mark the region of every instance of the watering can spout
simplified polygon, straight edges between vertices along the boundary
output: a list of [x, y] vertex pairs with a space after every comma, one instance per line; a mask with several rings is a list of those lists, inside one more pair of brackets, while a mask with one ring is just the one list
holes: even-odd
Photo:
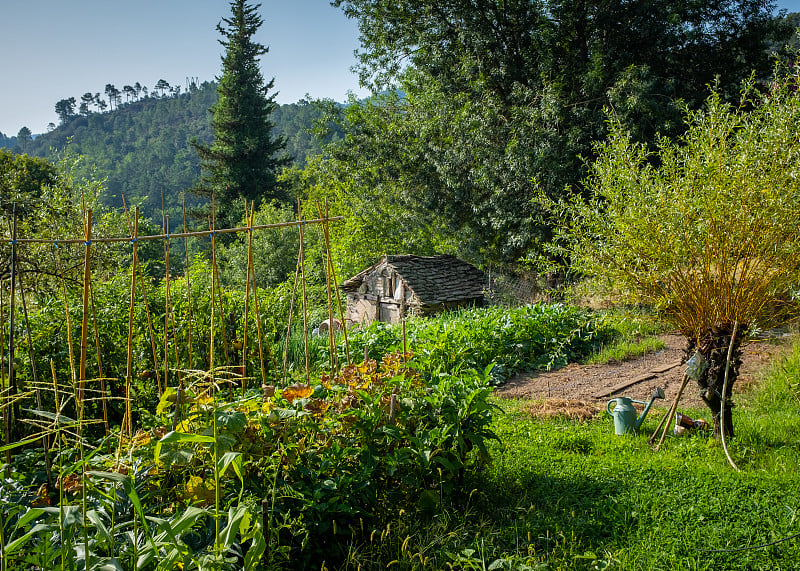
[[635, 430], [638, 430], [643, 422], [649, 411], [653, 403], [657, 398], [664, 399], [665, 395], [663, 390], [661, 387], [657, 387], [654, 391], [650, 399], [647, 403], [644, 410], [636, 421], [635, 426]]
[[[658, 386], [653, 393], [650, 400], [646, 403], [642, 401], [638, 401], [625, 397], [619, 397], [608, 402], [606, 411], [614, 417], [615, 433], [619, 435], [623, 434], [636, 432], [642, 424], [648, 413], [655, 399], [659, 398], [664, 399], [665, 395], [663, 389]], [[636, 410], [633, 406], [633, 402], [645, 405], [643, 412], [637, 417]], [[611, 404], [615, 404], [613, 411], [611, 409]]]

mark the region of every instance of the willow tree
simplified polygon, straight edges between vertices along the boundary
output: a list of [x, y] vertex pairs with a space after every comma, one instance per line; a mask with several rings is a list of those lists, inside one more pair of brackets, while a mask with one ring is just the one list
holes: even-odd
[[720, 415], [724, 407], [725, 435], [733, 436], [731, 390], [738, 373], [742, 345], [753, 333], [783, 324], [797, 316], [800, 275], [800, 137], [796, 136], [800, 117], [800, 95], [796, 90], [796, 73], [766, 88], [752, 84], [745, 87], [739, 107], [724, 103], [718, 93], [712, 93], [703, 110], [686, 113], [687, 132], [679, 141], [662, 140], [652, 153], [616, 125], [607, 141], [601, 146], [589, 180], [593, 198], [573, 201], [563, 212], [569, 214], [568, 226], [561, 237], [568, 238], [576, 270], [605, 279], [637, 301], [652, 304], [689, 339], [689, 348], [699, 354], [696, 360], [705, 365], [693, 376], [713, 417], [716, 434], [721, 430]]

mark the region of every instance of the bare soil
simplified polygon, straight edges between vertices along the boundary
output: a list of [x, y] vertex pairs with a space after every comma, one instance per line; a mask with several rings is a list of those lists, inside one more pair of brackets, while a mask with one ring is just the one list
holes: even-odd
[[[661, 350], [635, 359], [601, 365], [585, 365], [574, 363], [555, 371], [524, 373], [516, 376], [494, 391], [495, 396], [512, 399], [532, 399], [540, 401], [531, 405], [531, 413], [541, 416], [553, 416], [560, 414], [575, 418], [585, 418], [591, 415], [590, 410], [598, 411], [605, 408], [605, 403], [618, 396], [625, 396], [642, 401], [649, 400], [656, 386], [664, 389], [666, 400], [654, 403], [660, 408], [665, 408], [674, 400], [683, 379], [686, 339], [677, 333], [660, 336], [667, 346]], [[734, 387], [734, 392], [742, 392], [758, 380], [759, 373], [772, 361], [787, 351], [789, 346], [788, 337], [779, 337], [763, 340], [753, 340], [742, 349], [742, 363], [739, 376]], [[680, 407], [704, 408], [696, 383], [690, 381], [681, 398]]]

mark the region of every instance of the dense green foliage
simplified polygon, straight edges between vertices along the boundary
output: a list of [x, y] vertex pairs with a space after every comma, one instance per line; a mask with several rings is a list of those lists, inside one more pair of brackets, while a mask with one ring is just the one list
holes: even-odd
[[[193, 185], [199, 176], [199, 161], [191, 146], [192, 139], [209, 141], [213, 134], [209, 123], [208, 108], [216, 101], [215, 84], [205, 83], [176, 97], [148, 98], [122, 105], [112, 112], [91, 114], [77, 117], [34, 140], [27, 153], [49, 158], [69, 146], [71, 151], [85, 157], [86, 169], [93, 168], [96, 176], [106, 179], [103, 200], [109, 206], [122, 208], [123, 196], [129, 207], [141, 204], [143, 214], [161, 222], [160, 215], [163, 194], [167, 212], [175, 225], [182, 223], [182, 192]], [[188, 202], [189, 208], [196, 203], [190, 198]]]
[[[250, 39], [262, 22], [255, 6], [236, 0], [218, 28], [226, 51], [219, 83], [189, 84], [185, 93], [161, 80], [149, 94], [138, 84], [86, 94], [56, 103], [62, 125], [36, 140], [23, 128], [13, 140], [17, 151], [48, 155], [51, 144], [61, 153], [54, 163], [0, 151], [0, 217], [7, 228], [16, 204], [20, 234], [54, 241], [41, 244], [0, 244], [0, 278], [6, 277], [11, 246], [19, 255], [17, 292], [30, 294], [12, 326], [0, 304], [0, 388], [5, 462], [0, 488], [0, 566], [78, 569], [387, 569], [750, 568], [797, 565], [797, 550], [791, 543], [738, 555], [699, 551], [764, 541], [793, 532], [797, 454], [798, 351], [764, 391], [742, 401], [738, 438], [730, 447], [744, 473], [729, 473], [715, 440], [702, 435], [669, 441], [661, 456], [652, 455], [643, 437], [616, 438], [606, 417], [582, 423], [534, 418], [535, 403], [492, 404], [490, 389], [520, 371], [550, 369], [595, 355], [603, 348], [658, 331], [660, 325], [558, 304], [476, 308], [393, 326], [375, 324], [330, 338], [311, 331], [329, 316], [326, 230], [339, 282], [388, 252], [458, 253], [491, 268], [512, 266], [541, 252], [574, 263], [570, 270], [605, 275], [654, 304], [717, 361], [702, 388], [730, 407], [730, 390], [718, 388], [724, 344], [747, 327], [768, 326], [794, 309], [798, 279], [797, 73], [782, 83], [761, 82], [738, 91], [742, 76], [768, 77], [766, 47], [782, 40], [788, 22], [770, 18], [770, 0], [683, 3], [487, 2], [412, 0], [335, 0], [360, 26], [362, 79], [383, 92], [364, 102], [276, 105], [256, 61], [268, 50]], [[219, 196], [217, 226], [245, 225], [242, 198], [258, 202], [253, 223], [261, 225], [329, 214], [344, 218], [330, 225], [312, 224], [191, 240], [188, 255], [174, 238], [100, 243], [98, 237], [130, 235], [132, 221], [107, 207], [141, 203], [150, 219], [169, 215], [173, 232], [183, 221], [183, 192], [196, 184], [201, 170], [192, 142], [205, 162], [204, 186]], [[93, 243], [84, 241], [81, 214], [94, 210]], [[286, 169], [278, 153], [285, 143], [303, 169]], [[333, 144], [324, 149], [307, 129], [314, 120]], [[721, 74], [706, 110], [696, 112], [714, 75]], [[91, 287], [81, 278], [84, 253], [92, 251]], [[86, 379], [76, 380], [78, 354], [85, 354]], [[15, 359], [8, 369], [6, 345], [13, 332]], [[139, 234], [159, 233], [152, 221], [142, 220]], [[189, 208], [202, 213], [203, 198], [192, 198]], [[648, 339], [626, 353], [655, 347]], [[305, 199], [299, 214], [289, 196]], [[144, 266], [132, 267], [134, 249]], [[564, 204], [568, 187], [577, 201]]]
[[212, 144], [198, 143], [193, 145], [200, 158], [204, 177], [192, 191], [202, 196], [215, 198], [219, 206], [219, 218], [222, 227], [229, 227], [246, 213], [243, 203], [265, 200], [283, 200], [287, 198], [279, 187], [277, 177], [280, 168], [290, 162], [289, 156], [277, 156], [286, 147], [283, 138], [273, 136], [272, 112], [277, 108], [275, 94], [267, 95], [274, 86], [274, 79], [266, 83], [259, 68], [259, 57], [267, 53], [269, 49], [251, 39], [263, 23], [256, 6], [248, 4], [243, 0], [230, 1], [231, 16], [222, 20], [217, 29], [223, 38], [220, 42], [225, 49], [222, 59], [222, 74], [218, 79], [218, 100], [211, 108], [214, 137]]
[[572, 268], [599, 277], [637, 299], [658, 308], [689, 337], [698, 338], [716, 324], [737, 322], [747, 327], [769, 328], [782, 323], [798, 309], [790, 300], [800, 277], [798, 217], [800, 196], [797, 183], [800, 148], [792, 126], [800, 119], [800, 98], [796, 91], [797, 73], [793, 72], [762, 94], [749, 86], [738, 109], [724, 103], [716, 92], [709, 98], [706, 109], [687, 114], [688, 132], [677, 142], [662, 140], [654, 153], [634, 142], [618, 122], [592, 168], [592, 197], [585, 201], [578, 198], [562, 213], [562, 235], [571, 251]]
[[[200, 176], [199, 159], [191, 146], [192, 141], [210, 142], [213, 138], [208, 111], [218, 99], [216, 82], [191, 83], [182, 93], [164, 97], [152, 96], [123, 103], [111, 112], [93, 112], [75, 117], [51, 131], [40, 135], [30, 142], [24, 152], [52, 160], [68, 146], [73, 153], [84, 157], [78, 173], [105, 181], [102, 202], [108, 206], [121, 207], [123, 195], [129, 207], [140, 204], [143, 215], [161, 224], [162, 193], [173, 231], [182, 227], [183, 215], [183, 192], [193, 186]], [[275, 126], [273, 136], [285, 138], [287, 151], [294, 159], [296, 165], [302, 166], [307, 157], [318, 153], [324, 141], [311, 133], [315, 122], [322, 117], [322, 110], [312, 103], [300, 102], [277, 107], [273, 114]], [[14, 146], [16, 137], [0, 143], [17, 153], [24, 150]], [[197, 198], [187, 194], [186, 200], [189, 210], [198, 205]], [[334, 129], [328, 140], [339, 137]]]
[[[40, 448], [18, 453], [0, 489], [7, 562], [46, 566], [81, 564], [85, 552], [95, 561], [128, 569], [154, 569], [156, 558], [166, 568], [180, 561], [187, 570], [214, 564], [219, 568], [255, 568], [257, 560], [271, 568], [319, 568], [323, 559], [330, 568], [384, 569], [391, 561], [399, 569], [444, 568], [449, 564], [464, 569], [621, 569], [690, 568], [706, 565], [735, 569], [792, 568], [798, 557], [795, 541], [735, 553], [702, 551], [756, 546], [794, 534], [793, 502], [800, 494], [796, 473], [800, 352], [797, 348], [787, 361], [777, 363], [768, 382], [744, 399], [738, 437], [731, 450], [744, 472], [732, 473], [717, 442], [704, 434], [669, 440], [661, 452], [653, 453], [645, 439], [659, 419], [654, 410], [637, 437], [615, 437], [611, 420], [603, 415], [587, 422], [536, 418], [532, 402], [503, 402], [500, 416], [487, 399], [487, 376], [465, 372], [455, 377], [445, 375], [426, 389], [398, 354], [345, 369], [340, 376], [323, 375], [315, 384], [283, 387], [264, 398], [260, 393], [229, 400], [226, 390], [208, 392], [208, 377], [187, 378], [183, 412], [176, 410], [174, 389], [164, 395], [125, 454], [107, 453], [108, 448], [57, 447], [51, 451], [63, 485], [47, 489]], [[53, 430], [68, 436], [79, 424], [63, 415]], [[493, 458], [490, 464], [480, 462], [483, 450]], [[47, 502], [62, 500], [61, 509]], [[696, 418], [699, 411], [681, 409]], [[218, 370], [219, 382], [228, 376]]]
[[[11, 237], [16, 223], [17, 238], [59, 239], [83, 237], [83, 219], [75, 213], [94, 208], [94, 230], [107, 235], [122, 234], [123, 222], [119, 214], [104, 207], [101, 200], [103, 186], [96, 178], [79, 175], [84, 164], [80, 157], [68, 152], [58, 156], [55, 164], [44, 160], [23, 155], [15, 155], [0, 148], [0, 224], [7, 239], [0, 242], [0, 279], [9, 279], [12, 257]], [[20, 244], [15, 248], [17, 260], [16, 269], [17, 278], [23, 281], [27, 291], [48, 292], [58, 291], [63, 280], [76, 281], [83, 262], [83, 246], [79, 249], [66, 246], [60, 250], [51, 244]], [[112, 247], [101, 245], [94, 249], [93, 269], [105, 278], [130, 259]]]
[[[590, 354], [613, 335], [613, 330], [600, 315], [562, 304], [536, 304], [512, 309], [493, 307], [478, 308], [427, 318], [410, 319], [406, 325], [406, 349], [414, 354], [415, 365], [426, 378], [435, 378], [439, 374], [470, 370], [481, 371], [492, 365], [492, 381], [497, 384], [522, 371], [558, 368]], [[403, 350], [402, 328], [381, 323], [374, 323], [362, 330], [354, 330], [348, 338], [352, 355], [364, 355], [366, 350], [373, 359], [386, 352]], [[316, 365], [323, 366], [329, 356], [321, 343], [321, 350]], [[339, 358], [344, 359], [344, 347], [340, 338]]]
[[704, 102], [706, 86], [719, 75], [726, 96], [737, 98], [739, 82], [754, 70], [759, 77], [768, 76], [771, 67], [767, 44], [787, 38], [790, 29], [778, 25], [771, 15], [773, 4], [764, 0], [680, 4], [653, 2], [490, 2], [402, 0], [336, 0], [348, 16], [358, 20], [361, 37], [362, 80], [379, 88], [391, 85], [400, 89], [379, 97], [367, 110], [350, 108], [343, 122], [348, 135], [331, 150], [326, 174], [356, 196], [382, 195], [402, 209], [417, 212], [425, 225], [455, 233], [462, 254], [469, 259], [508, 264], [537, 253], [550, 234], [532, 197], [538, 192], [553, 197], [561, 196], [568, 185], [580, 191], [593, 144], [606, 135], [604, 107], [612, 107], [640, 141], [653, 142], [657, 134], [669, 136], [681, 131], [680, 104], [696, 107]]
[[226, 401], [213, 383], [224, 383], [224, 370], [209, 381], [203, 373], [187, 381], [179, 396], [184, 406], [176, 407], [176, 390], [167, 391], [145, 427], [131, 441], [118, 443], [124, 455], [102, 446], [90, 452], [85, 441], [70, 442], [75, 448], [61, 446], [75, 430], [80, 434], [85, 426], [56, 410], [52, 430], [59, 442], [53, 452], [60, 482], [49, 489], [34, 449], [17, 460], [0, 485], [4, 567], [22, 565], [76, 569], [104, 565], [114, 569], [197, 569], [318, 568], [322, 559], [332, 563], [345, 557], [341, 546], [382, 526], [388, 517], [405, 509], [428, 510], [454, 493], [466, 467], [486, 456], [486, 440], [494, 437], [488, 427], [492, 419], [485, 380], [478, 376], [444, 377], [427, 390], [404, 364], [401, 355], [346, 368], [339, 377], [324, 377], [318, 386], [292, 385], [263, 398], [259, 390]]

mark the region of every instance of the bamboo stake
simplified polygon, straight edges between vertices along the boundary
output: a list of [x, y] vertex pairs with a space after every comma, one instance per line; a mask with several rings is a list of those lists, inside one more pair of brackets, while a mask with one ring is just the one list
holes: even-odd
[[287, 328], [287, 332], [284, 344], [283, 363], [283, 374], [282, 378], [285, 385], [288, 366], [288, 347], [291, 330], [296, 295], [299, 278], [300, 268], [301, 252], [298, 250], [298, 258], [296, 264], [296, 268], [292, 295], [290, 301], [290, 307]]
[[[257, 329], [259, 356], [262, 378], [262, 386], [266, 386], [266, 372], [263, 348], [265, 343], [262, 328], [260, 316], [260, 303], [258, 297], [258, 292], [255, 274], [254, 259], [251, 251], [250, 261], [252, 280], [253, 294], [255, 314]], [[277, 368], [268, 345], [267, 350], [272, 362], [273, 369]]]
[[15, 350], [15, 302], [16, 280], [16, 264], [17, 260], [16, 249], [17, 218], [16, 213], [16, 203], [13, 208], [13, 222], [11, 246], [10, 294], [9, 309], [8, 377], [9, 415], [9, 436], [13, 435], [13, 425], [14, 421], [17, 417], [17, 413], [18, 406], [15, 401], [14, 397], [17, 391], [15, 366], [14, 368]]
[[[165, 305], [164, 328], [164, 375], [163, 379], [164, 389], [166, 392], [168, 385], [169, 363], [168, 365], [169, 355], [169, 329], [171, 308], [170, 291], [170, 267], [169, 263], [170, 243], [170, 239], [164, 239], [164, 245], [165, 267]], [[169, 218], [164, 214], [163, 207], [163, 188], [162, 190], [162, 223], [166, 234], [169, 230]]]
[[307, 382], [310, 382], [310, 373], [309, 350], [308, 336], [307, 307], [307, 297], [306, 286], [305, 265], [304, 242], [304, 234], [302, 220], [302, 209], [300, 201], [298, 199], [298, 217], [301, 224], [299, 225], [300, 243], [300, 258], [302, 281], [302, 296], [303, 318], [303, 326], [305, 357], [305, 369]]
[[[142, 293], [150, 340], [151, 350], [153, 358], [153, 370], [156, 378], [159, 396], [162, 394], [162, 389], [159, 368], [158, 364], [159, 360], [157, 354], [154, 329], [152, 323], [152, 317], [150, 312], [145, 281], [137, 256], [134, 266], [134, 271], [138, 271], [140, 288]], [[123, 195], [123, 203], [125, 210], [129, 231], [131, 232], [130, 216]], [[139, 207], [135, 208], [135, 223], [138, 231]], [[138, 244], [139, 236], [133, 238]]]
[[[325, 246], [326, 260], [326, 268], [325, 272], [328, 312], [329, 329], [328, 334], [330, 364], [330, 369], [332, 374], [338, 373], [335, 339], [335, 327], [332, 298], [331, 283], [331, 260], [327, 233], [325, 225], [323, 223], [322, 232], [323, 242]], [[321, 205], [317, 202], [317, 207], [320, 217], [322, 217]]]
[[167, 237], [164, 239], [165, 257], [165, 282], [166, 288], [165, 311], [164, 338], [164, 362], [165, 366], [164, 379], [164, 391], [168, 386], [168, 338], [169, 326], [172, 325], [172, 334], [173, 346], [175, 354], [175, 363], [180, 386], [180, 361], [177, 344], [177, 337], [175, 323], [174, 312], [171, 305], [170, 264], [170, 249], [171, 244], [170, 235], [170, 225], [169, 216], [165, 214], [164, 203], [164, 195], [162, 186], [162, 220], [163, 230]]
[[352, 363], [351, 358], [348, 337], [346, 316], [342, 304], [335, 267], [332, 260], [332, 254], [330, 246], [329, 215], [329, 205], [326, 197], [325, 206], [325, 221], [323, 225], [325, 229], [325, 237], [334, 288], [336, 295], [337, 301], [344, 337], [346, 358], [348, 365]]
[[73, 383], [77, 382], [77, 376], [74, 363], [74, 353], [71, 320], [69, 312], [69, 307], [68, 294], [66, 284], [66, 279], [64, 275], [60, 254], [57, 249], [56, 254], [56, 262], [58, 270], [61, 276], [62, 288], [63, 295], [67, 329], [68, 354], [71, 378]]
[[[211, 386], [215, 386], [215, 362], [214, 358], [215, 324], [215, 298], [214, 291], [216, 276], [216, 264], [212, 263], [211, 282], [211, 303], [210, 326], [209, 351], [209, 366]], [[215, 255], [215, 244], [214, 233], [211, 234], [212, 254], [212, 261]], [[213, 204], [213, 194], [212, 196], [212, 206]], [[216, 419], [216, 415], [214, 415], [214, 420]], [[212, 392], [210, 388], [208, 392]]]
[[133, 232], [133, 243], [130, 296], [127, 353], [125, 400], [125, 417], [121, 432], [127, 431], [129, 438], [132, 437], [132, 426], [131, 393], [132, 377], [133, 325], [133, 321], [135, 305], [136, 286], [138, 259], [138, 224], [139, 212], [137, 207], [135, 214]]
[[90, 297], [94, 328], [96, 356], [97, 357], [98, 373], [100, 378], [101, 390], [101, 399], [105, 436], [109, 434], [109, 429], [107, 405], [108, 394], [106, 385], [106, 381], [102, 365], [99, 336], [99, 330], [93, 288], [90, 283]]
[[[241, 354], [241, 363], [242, 395], [244, 396], [246, 389], [247, 366], [248, 336], [249, 314], [250, 284], [253, 254], [252, 253], [252, 232], [248, 232], [248, 257], [246, 273], [245, 300]], [[249, 228], [252, 227], [254, 213], [255, 209], [254, 204], [251, 207], [252, 212], [248, 210], [247, 202], [245, 200], [245, 212], [247, 219]], [[262, 375], [263, 373], [263, 359], [262, 361]]]
[[[192, 344], [194, 321], [192, 307], [192, 299], [190, 277], [190, 264], [188, 246], [188, 237], [184, 236], [185, 264], [185, 273], [187, 297], [189, 322], [189, 326], [187, 332], [187, 345], [190, 367], [191, 369], [193, 365], [193, 348]], [[182, 194], [183, 212], [183, 229], [185, 234], [187, 230], [186, 219], [185, 190]]]
[[[666, 421], [663, 431], [658, 443], [654, 448], [657, 452], [663, 443], [677, 409], [678, 404], [688, 382], [690, 380], [688, 375], [684, 374], [683, 380], [678, 392], [670, 408], [662, 421]], [[656, 433], [654, 433], [650, 440], [651, 445], [655, 438]], [[659, 429], [661, 426], [660, 422]]]
[[[5, 372], [5, 368], [0, 362], [0, 406], [3, 412], [3, 421], [5, 444], [7, 446], [11, 445], [10, 438], [10, 421], [9, 417], [10, 397], [7, 393], [7, 389]], [[4, 288], [4, 279], [0, 283], [0, 356], [5, 352], [5, 337], [4, 333], [5, 317], [4, 296], [2, 295]], [[6, 464], [9, 465], [11, 460], [9, 447], [5, 452]]]
[[[220, 311], [220, 321], [222, 333], [222, 340], [225, 359], [225, 366], [230, 365], [230, 360], [228, 350], [228, 344], [226, 326], [224, 301], [222, 288], [216, 256], [216, 247], [215, 234], [211, 234], [212, 254], [212, 276], [216, 276], [216, 281], [212, 280], [212, 299], [218, 290]], [[211, 227], [215, 228], [216, 223], [215, 216], [215, 209], [213, 195], [212, 197], [212, 210]]]
[[[40, 389], [33, 346], [31, 330], [22, 280], [19, 280], [20, 296], [22, 306], [28, 345], [30, 363], [35, 390], [35, 395], [38, 411], [42, 410], [42, 402]], [[49, 436], [45, 433], [42, 438], [42, 443], [44, 455], [46, 476], [48, 487], [52, 486], [52, 480], [49, 449]]]
[[86, 213], [84, 224], [85, 247], [84, 264], [82, 312], [81, 339], [80, 350], [79, 377], [78, 393], [77, 393], [79, 412], [79, 417], [82, 418], [83, 413], [86, 376], [87, 343], [88, 333], [89, 295], [91, 276], [91, 249], [92, 227], [92, 211], [90, 208]]
[[[175, 321], [175, 312], [173, 307], [171, 304], [171, 285], [168, 284], [168, 288], [169, 300], [167, 305], [169, 309], [169, 317], [172, 333], [173, 349], [175, 358], [176, 374], [178, 381], [178, 387], [182, 387], [182, 373], [180, 365], [180, 357], [178, 345], [177, 327]], [[169, 224], [169, 216], [166, 216], [167, 224]], [[169, 263], [167, 266], [167, 271], [169, 271]], [[165, 389], [166, 387], [166, 380], [165, 382]]]

